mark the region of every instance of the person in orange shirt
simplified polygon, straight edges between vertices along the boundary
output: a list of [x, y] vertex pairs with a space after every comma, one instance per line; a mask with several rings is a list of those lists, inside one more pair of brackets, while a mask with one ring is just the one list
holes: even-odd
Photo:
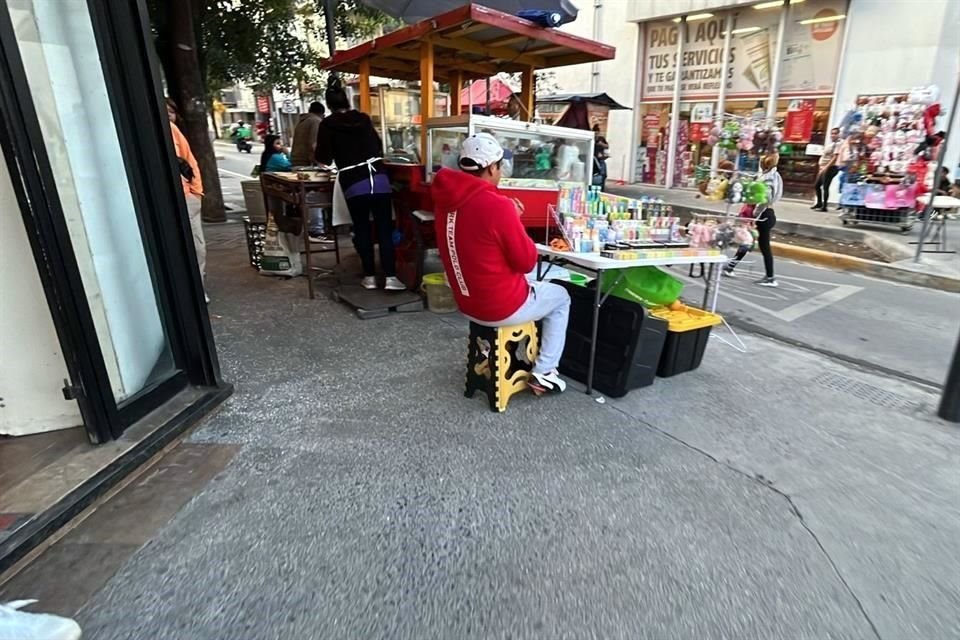
[[[178, 113], [175, 104], [172, 99], [166, 98], [166, 105], [175, 151], [180, 167], [181, 181], [189, 217], [201, 279], [205, 281], [206, 255], [205, 240], [202, 225], [201, 213], [203, 192], [200, 170], [186, 138], [176, 123]], [[208, 303], [210, 298], [205, 294], [205, 298]]]

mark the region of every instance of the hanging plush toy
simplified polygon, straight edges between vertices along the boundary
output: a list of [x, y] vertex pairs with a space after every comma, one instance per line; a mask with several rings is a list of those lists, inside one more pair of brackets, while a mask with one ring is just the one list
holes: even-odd
[[733, 227], [730, 225], [725, 223], [718, 226], [713, 238], [714, 245], [721, 248], [728, 246], [734, 239], [735, 233]]
[[737, 180], [730, 185], [729, 192], [729, 201], [733, 204], [737, 204], [742, 203], [744, 186], [741, 181]]
[[941, 113], [941, 107], [939, 103], [935, 103], [928, 106], [924, 111], [923, 118], [924, 130], [927, 136], [933, 135], [936, 129], [936, 119]]

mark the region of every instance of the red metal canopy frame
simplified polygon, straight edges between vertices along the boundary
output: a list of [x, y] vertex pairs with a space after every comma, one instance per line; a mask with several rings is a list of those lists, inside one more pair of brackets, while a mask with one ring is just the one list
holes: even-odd
[[[433, 81], [443, 81], [452, 84], [452, 113], [460, 113], [460, 89], [467, 80], [491, 77], [499, 72], [522, 73], [521, 103], [529, 120], [534, 112], [533, 72], [539, 69], [611, 60], [616, 48], [550, 28], [541, 27], [527, 20], [476, 4], [470, 4], [393, 32], [336, 54], [322, 66], [327, 70], [359, 74], [361, 110], [370, 112], [369, 77], [374, 76], [407, 80], [419, 80], [421, 85], [421, 113], [424, 121], [433, 116]], [[426, 158], [426, 127], [421, 130], [422, 152]]]

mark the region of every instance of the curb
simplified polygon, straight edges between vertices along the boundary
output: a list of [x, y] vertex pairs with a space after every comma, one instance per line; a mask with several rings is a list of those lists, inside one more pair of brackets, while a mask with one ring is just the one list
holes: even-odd
[[887, 280], [960, 294], [960, 279], [904, 269], [884, 263], [846, 255], [772, 241], [771, 245], [776, 256], [783, 258], [849, 271], [857, 272]]

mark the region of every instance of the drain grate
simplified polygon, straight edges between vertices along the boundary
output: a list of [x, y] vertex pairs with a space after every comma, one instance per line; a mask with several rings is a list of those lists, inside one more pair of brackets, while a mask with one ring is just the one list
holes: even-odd
[[826, 372], [818, 375], [813, 382], [828, 389], [848, 394], [878, 406], [891, 409], [912, 410], [916, 409], [921, 405], [902, 395], [888, 391], [880, 387], [859, 381], [849, 377], [833, 373]]

